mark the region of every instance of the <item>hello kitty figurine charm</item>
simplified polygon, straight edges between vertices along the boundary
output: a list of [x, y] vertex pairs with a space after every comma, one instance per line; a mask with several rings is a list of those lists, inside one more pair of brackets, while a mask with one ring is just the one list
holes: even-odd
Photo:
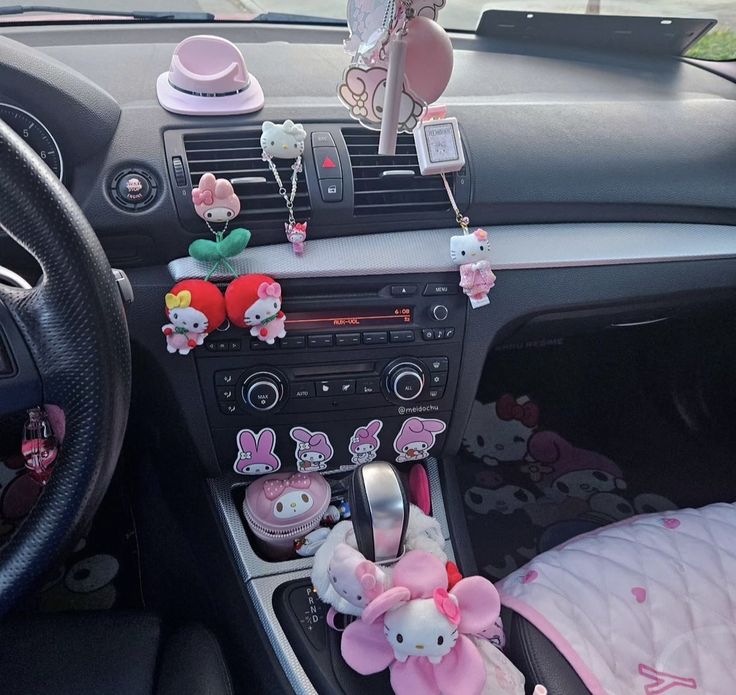
[[[262, 125], [262, 134], [260, 143], [262, 148], [262, 159], [267, 163], [279, 188], [279, 194], [284, 199], [288, 214], [288, 221], [285, 225], [286, 238], [292, 245], [293, 250], [296, 255], [303, 255], [305, 248], [305, 242], [307, 234], [307, 222], [296, 223], [293, 209], [298, 183], [298, 174], [302, 172], [302, 156], [305, 146], [306, 132], [303, 126], [290, 120], [286, 120], [283, 124], [276, 124], [270, 121], [265, 121]], [[290, 190], [288, 191], [273, 159], [293, 159]]]
[[287, 318], [281, 308], [281, 285], [268, 276], [255, 274], [242, 276], [231, 282], [225, 293], [225, 303], [228, 317], [233, 324], [242, 328], [249, 327], [251, 335], [270, 345], [274, 344], [276, 338], [280, 339], [286, 336], [285, 322]]
[[450, 241], [451, 255], [452, 261], [459, 266], [460, 274], [460, 286], [468, 297], [473, 308], [478, 308], [489, 304], [488, 293], [494, 286], [496, 277], [491, 268], [488, 234], [484, 229], [476, 229], [473, 233], [452, 236]]
[[292, 245], [292, 249], [296, 255], [302, 255], [305, 250], [305, 245], [307, 234], [307, 222], [295, 223], [293, 225], [289, 223], [285, 223], [285, 231], [287, 239]]

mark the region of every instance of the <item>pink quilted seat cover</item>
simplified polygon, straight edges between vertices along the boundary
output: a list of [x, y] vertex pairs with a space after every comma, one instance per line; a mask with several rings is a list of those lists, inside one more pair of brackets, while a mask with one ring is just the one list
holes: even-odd
[[639, 516], [583, 535], [538, 557], [503, 580], [498, 586], [503, 604], [521, 614], [545, 634], [567, 658], [593, 695], [732, 695], [736, 692], [736, 504], [716, 504], [703, 508]]

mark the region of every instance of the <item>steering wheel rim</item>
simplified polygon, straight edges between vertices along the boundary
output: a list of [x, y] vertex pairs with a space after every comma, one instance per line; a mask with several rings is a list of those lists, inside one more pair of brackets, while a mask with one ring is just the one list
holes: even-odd
[[11, 609], [73, 543], [76, 532], [88, 522], [97, 509], [108, 486], [121, 448], [129, 410], [131, 374], [129, 337], [122, 302], [110, 266], [97, 237], [73, 198], [49, 169], [8, 126], [0, 120], [0, 228], [26, 249], [42, 267], [43, 279], [29, 291], [0, 285], [0, 330], [15, 373], [0, 375], [0, 414], [41, 404], [59, 405], [65, 415], [65, 437], [50, 480], [32, 510], [0, 552], [0, 617]]

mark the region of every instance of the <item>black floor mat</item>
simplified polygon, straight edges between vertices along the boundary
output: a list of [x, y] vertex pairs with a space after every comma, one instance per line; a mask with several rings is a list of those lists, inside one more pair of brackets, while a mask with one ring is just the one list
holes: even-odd
[[721, 351], [723, 332], [710, 332], [719, 340], [694, 343], [683, 324], [649, 328], [573, 337], [532, 344], [509, 344], [492, 351], [464, 438], [463, 463], [457, 470], [470, 537], [479, 570], [492, 580], [500, 579], [539, 553], [584, 532], [638, 514], [736, 499], [734, 446], [714, 422], [732, 422], [733, 399], [717, 395], [731, 388], [721, 372], [730, 373], [730, 351]]
[[[51, 572], [47, 581], [40, 591], [26, 599], [20, 611], [35, 611], [91, 610], [116, 608], [131, 609], [142, 607], [143, 601], [141, 589], [136, 532], [130, 503], [122, 480], [115, 478], [88, 532], [65, 562]], [[40, 488], [25, 471], [22, 456], [11, 453], [0, 456], [0, 545], [7, 540], [19, 525], [41, 492]]]

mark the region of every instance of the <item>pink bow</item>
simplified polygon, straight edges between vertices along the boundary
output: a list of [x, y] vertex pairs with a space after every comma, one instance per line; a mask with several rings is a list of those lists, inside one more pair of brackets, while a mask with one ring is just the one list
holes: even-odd
[[297, 489], [308, 489], [311, 484], [311, 479], [307, 474], [301, 473], [296, 473], [285, 479], [277, 479], [269, 480], [264, 483], [264, 493], [267, 499], [273, 500], [281, 496], [286, 488], [291, 487]]
[[460, 624], [460, 608], [450, 595], [446, 589], [442, 588], [437, 588], [434, 592], [433, 597], [436, 608], [450, 623], [456, 626]]
[[496, 410], [499, 418], [505, 421], [516, 420], [528, 427], [534, 427], [538, 424], [539, 416], [539, 409], [537, 405], [529, 401], [523, 405], [517, 403], [513, 396], [509, 394], [505, 394], [499, 398], [496, 404]]
[[192, 200], [195, 205], [212, 205], [214, 201], [213, 191], [209, 190], [203, 190], [199, 188], [194, 188], [192, 192]]
[[265, 282], [263, 282], [258, 288], [257, 292], [259, 299], [264, 299], [268, 297], [281, 298], [281, 288], [279, 283], [275, 282], [270, 284]]

